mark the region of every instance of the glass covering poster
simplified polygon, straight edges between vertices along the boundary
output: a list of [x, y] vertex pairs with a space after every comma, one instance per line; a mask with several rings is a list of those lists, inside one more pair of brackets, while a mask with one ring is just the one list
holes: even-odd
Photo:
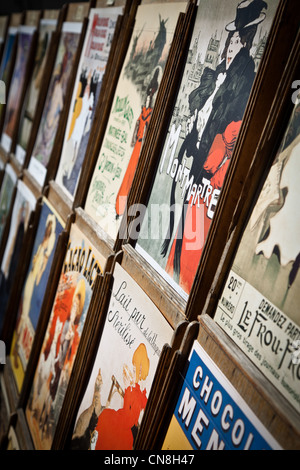
[[143, 255], [182, 296], [187, 298], [193, 283], [204, 245], [242, 121], [243, 116], [259, 63], [275, 13], [278, 1], [269, 0], [236, 1], [201, 0], [182, 80], [169, 125], [149, 199], [146, 213], [136, 247]]
[[92, 295], [94, 285], [97, 275], [103, 272], [105, 259], [90, 242], [77, 225], [72, 225], [65, 258], [52, 309], [44, 339], [29, 398], [26, 409], [26, 416], [36, 450], [50, 450], [53, 439], [78, 348]]
[[173, 329], [141, 288], [117, 262], [114, 271], [114, 282], [103, 331], [91, 375], [78, 412], [71, 444], [73, 449], [92, 450], [132, 449], [142, 416], [146, 405], [157, 364], [163, 345], [170, 342], [173, 333]]
[[[12, 65], [13, 53], [13, 49], [17, 38], [18, 28], [10, 26], [8, 29], [7, 37], [6, 39], [2, 57], [0, 71], [0, 78], [7, 86], [9, 75]], [[0, 103], [0, 120], [2, 117], [2, 113], [5, 113], [6, 108], [6, 104]], [[7, 94], [7, 89], [6, 92]], [[7, 100], [7, 95], [6, 98]]]
[[59, 167], [57, 171], [56, 182], [65, 190], [69, 197], [73, 198], [75, 193], [85, 155], [96, 106], [99, 96], [108, 58], [112, 40], [118, 16], [122, 14], [122, 7], [115, 7], [117, 8], [90, 9], [89, 25], [82, 51], [81, 59], [78, 68], [70, 109]]
[[79, 41], [82, 23], [73, 23], [65, 22], [63, 26], [59, 46], [49, 87], [36, 139], [28, 169], [34, 178], [42, 187], [46, 176], [47, 169], [58, 127], [59, 119], [63, 108], [65, 96], [69, 80], [72, 70], [73, 64]]
[[162, 446], [162, 450], [191, 450], [281, 450], [280, 446], [252, 411], [231, 383], [211, 359], [199, 343], [195, 340], [188, 362], [187, 369], [171, 421]]
[[300, 222], [298, 205], [299, 197], [300, 141], [300, 104], [298, 103], [295, 107], [282, 143], [250, 217], [236, 254], [215, 314], [215, 320], [295, 408], [300, 413], [300, 315], [299, 311], [300, 293], [300, 276], [299, 272], [300, 252]]
[[55, 211], [50, 203], [44, 198], [30, 262], [19, 305], [18, 314], [10, 352], [11, 364], [16, 383], [20, 392], [22, 385], [34, 338], [37, 325], [40, 315], [52, 263], [59, 234], [63, 231], [64, 224], [60, 217]]
[[20, 164], [23, 165], [26, 153], [27, 146], [38, 100], [41, 83], [47, 59], [47, 51], [48, 53], [52, 33], [56, 27], [56, 20], [45, 19], [41, 19], [39, 27], [39, 37], [33, 72], [28, 88], [26, 96], [24, 109], [22, 111], [18, 136], [18, 143], [16, 147], [16, 157]]
[[18, 180], [17, 185], [17, 189], [13, 207], [9, 231], [5, 249], [1, 263], [0, 282], [0, 331], [1, 331], [4, 315], [12, 286], [13, 286], [16, 275], [24, 237], [26, 233], [31, 213], [35, 208], [36, 200], [33, 194], [23, 181]]
[[116, 90], [106, 130], [90, 186], [85, 207], [86, 211], [112, 238], [116, 237], [141, 150], [150, 120], [178, 18], [179, 12], [185, 11], [186, 3], [165, 3], [152, 5], [142, 5], [138, 7], [135, 24], [131, 40]]
[[5, 119], [2, 134], [1, 143], [6, 152], [9, 152], [11, 147], [12, 141], [17, 123], [18, 108], [21, 104], [21, 96], [26, 73], [27, 64], [31, 47], [34, 32], [37, 31], [35, 27], [22, 25], [18, 29], [18, 43], [17, 54], [7, 102], [5, 112]]

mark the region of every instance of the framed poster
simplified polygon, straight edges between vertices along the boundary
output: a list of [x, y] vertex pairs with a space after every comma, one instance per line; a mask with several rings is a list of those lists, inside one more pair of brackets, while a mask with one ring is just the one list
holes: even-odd
[[55, 180], [60, 187], [64, 190], [70, 199], [74, 198], [86, 151], [96, 106], [100, 92], [113, 37], [118, 16], [122, 14], [124, 8], [120, 7], [115, 7], [111, 8], [98, 8], [90, 10], [89, 19], [89, 26], [86, 34], [76, 78], [72, 97], [60, 161]]
[[[14, 54], [13, 54], [16, 43], [18, 28], [15, 26], [9, 26], [6, 39], [2, 57], [0, 71], [0, 79], [5, 83], [6, 89], [6, 93], [5, 102], [7, 102], [7, 95], [9, 87], [11, 75], [14, 64], [13, 62]], [[5, 116], [6, 104], [0, 103], [0, 115], [1, 123]]]
[[1, 140], [1, 144], [7, 153], [9, 153], [14, 135], [16, 125], [18, 125], [17, 118], [19, 108], [21, 104], [22, 91], [26, 76], [26, 71], [31, 50], [31, 46], [34, 34], [36, 31], [36, 27], [32, 26], [23, 25], [18, 27], [18, 46], [16, 59], [13, 73], [10, 86], [8, 98], [5, 111], [5, 117]]
[[179, 396], [175, 408], [162, 448], [164, 450], [277, 450], [281, 450], [280, 446], [248, 406], [241, 396], [199, 343], [195, 341], [191, 351]]
[[7, 441], [6, 450], [34, 450], [33, 444], [30, 436], [23, 410], [21, 409], [17, 409], [16, 414], [12, 416], [7, 437]]
[[62, 31], [52, 75], [48, 90], [46, 99], [33, 151], [29, 162], [28, 171], [41, 186], [43, 186], [47, 172], [47, 168], [51, 154], [57, 130], [60, 115], [62, 111], [68, 83], [72, 72], [74, 60], [79, 42], [82, 23], [69, 22], [65, 22], [62, 27]]
[[6, 450], [11, 451], [21, 450], [19, 444], [15, 429], [11, 426], [9, 428], [7, 439], [8, 439], [7, 446]]
[[52, 33], [56, 29], [57, 21], [53, 19], [41, 19], [39, 26], [39, 33], [37, 49], [35, 55], [34, 68], [28, 88], [21, 118], [18, 134], [18, 142], [16, 147], [15, 154], [17, 161], [23, 166], [25, 158], [27, 146], [29, 139], [33, 121], [38, 100], [41, 83], [47, 60], [47, 55]]
[[23, 239], [27, 229], [30, 216], [36, 205], [36, 199], [28, 187], [20, 180], [17, 181], [17, 189], [13, 207], [9, 233], [1, 264], [0, 279], [0, 297], [1, 301], [0, 316], [0, 321], [1, 329], [3, 321], [6, 307], [10, 290], [16, 277], [18, 263], [21, 252]]
[[10, 355], [12, 368], [16, 384], [20, 393], [22, 386], [39, 318], [45, 293], [58, 238], [65, 225], [59, 214], [55, 210], [46, 198], [44, 198], [28, 270], [20, 300], [17, 319], [12, 340]]
[[5, 42], [6, 37], [7, 29], [9, 18], [9, 16], [1, 16], [0, 19], [0, 58], [2, 58], [3, 47]]
[[171, 3], [167, 2], [162, 4], [143, 4], [138, 7], [134, 29], [128, 50], [116, 89], [104, 137], [90, 185], [85, 205], [86, 212], [115, 240], [118, 231], [120, 222], [126, 203], [127, 197], [134, 175], [140, 153], [150, 120], [173, 37], [179, 13], [184, 12], [186, 7], [186, 3]]
[[79, 407], [71, 443], [71, 448], [85, 450], [132, 449], [147, 400], [160, 354], [164, 344], [170, 342], [173, 334], [173, 329], [143, 290], [117, 262], [114, 268], [112, 289], [103, 330], [91, 374], [82, 400]]
[[2, 238], [11, 206], [13, 194], [17, 181], [17, 176], [11, 165], [7, 164], [5, 167], [5, 171], [1, 187], [0, 194], [0, 244], [2, 239]]
[[202, 0], [199, 5], [188, 56], [175, 104], [170, 119], [169, 126], [160, 154], [141, 229], [137, 239], [136, 249], [186, 300], [190, 292], [225, 176], [239, 131], [244, 112], [262, 54], [276, 10], [278, 1], [242, 1], [232, 0], [221, 3], [215, 0]]
[[90, 242], [84, 233], [74, 223], [71, 228], [69, 241], [53, 305], [33, 381], [26, 409], [26, 415], [31, 434], [36, 449], [47, 450], [51, 448], [56, 426], [62, 406], [87, 314], [93, 291], [94, 284], [98, 274], [102, 273], [105, 265], [105, 258]]
[[300, 145], [300, 105], [297, 101], [287, 127], [285, 135], [256, 202], [251, 213], [237, 250], [214, 316], [215, 321], [224, 330], [299, 413], [300, 409], [300, 356], [300, 320], [299, 307], [300, 277], [299, 273], [300, 247], [299, 236], [300, 223], [297, 204], [299, 190], [298, 185]]

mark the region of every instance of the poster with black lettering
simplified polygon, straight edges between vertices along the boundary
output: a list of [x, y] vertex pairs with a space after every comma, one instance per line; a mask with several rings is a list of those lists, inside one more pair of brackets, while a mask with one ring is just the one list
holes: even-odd
[[103, 272], [105, 260], [103, 256], [90, 242], [77, 225], [73, 223], [71, 230], [65, 258], [54, 301], [43, 343], [30, 394], [26, 409], [26, 415], [35, 448], [39, 450], [50, 450], [56, 427], [69, 381], [92, 295], [94, 285], [97, 275]]
[[143, 143], [146, 135], [172, 41], [178, 18], [180, 12], [184, 12], [186, 8], [186, 3], [166, 3], [160, 3], [140, 5], [137, 11], [134, 28], [128, 50], [115, 92], [108, 122], [102, 144], [91, 181], [85, 206], [86, 211], [114, 240], [117, 235], [122, 215], [125, 209], [127, 198], [133, 179]]
[[83, 163], [96, 107], [100, 92], [113, 37], [116, 24], [118, 17], [123, 11], [123, 7], [107, 8], [91, 9], [89, 16], [89, 24], [85, 39], [79, 64], [73, 92], [60, 161], [55, 180], [72, 200], [75, 194]]
[[57, 21], [50, 19], [41, 19], [39, 26], [39, 33], [37, 49], [36, 51], [33, 72], [28, 87], [20, 121], [17, 143], [15, 154], [16, 158], [21, 165], [23, 165], [25, 160], [26, 152], [35, 113], [44, 71], [47, 60], [47, 56], [51, 39], [51, 36], [56, 27]]
[[300, 102], [294, 109], [284, 137], [260, 194], [252, 211], [238, 248], [215, 314], [215, 320], [295, 408], [300, 413], [300, 315], [299, 311], [300, 293], [300, 275], [299, 271], [300, 249], [300, 222], [298, 204], [300, 193], [298, 184], [300, 147]]
[[11, 219], [8, 236], [1, 264], [0, 279], [0, 332], [2, 330], [4, 317], [10, 292], [15, 280], [24, 237], [26, 233], [31, 214], [35, 209], [36, 203], [36, 199], [31, 191], [22, 180], [18, 180], [16, 194], [13, 205]]
[[62, 31], [51, 79], [49, 86], [45, 103], [34, 147], [29, 163], [28, 170], [37, 182], [42, 186], [45, 180], [48, 165], [58, 127], [59, 120], [64, 104], [64, 100], [76, 53], [80, 37], [82, 27], [82, 23], [69, 22], [65, 22], [62, 27]]
[[21, 104], [21, 96], [25, 78], [27, 65], [34, 33], [36, 31], [36, 27], [24, 25], [18, 27], [18, 43], [17, 54], [10, 87], [5, 112], [5, 117], [1, 140], [1, 144], [7, 153], [10, 152], [12, 141], [17, 123], [17, 119], [18, 109]]
[[17, 319], [13, 335], [10, 354], [12, 370], [19, 393], [21, 390], [26, 370], [32, 347], [45, 293], [58, 238], [65, 225], [60, 216], [46, 198], [43, 198], [43, 203], [40, 216], [29, 266], [19, 304]]
[[199, 343], [195, 341], [191, 351], [179, 396], [162, 446], [162, 450], [272, 450], [281, 450], [280, 446], [249, 407], [241, 396]]
[[176, 101], [170, 117], [169, 127], [163, 145], [136, 248], [155, 269], [186, 299], [191, 289], [202, 254], [203, 249], [237, 138], [248, 99], [278, 4], [277, 0], [257, 0], [247, 1], [229, 0], [223, 3], [216, 0], [201, 0], [199, 6], [186, 64]]
[[72, 449], [93, 450], [129, 450], [133, 448], [134, 440], [139, 428], [139, 424], [145, 408], [158, 361], [163, 345], [170, 342], [173, 332], [172, 328], [161, 313], [142, 289], [117, 262], [114, 269], [114, 279], [110, 301], [106, 315], [105, 324], [89, 381], [78, 411], [71, 444]]

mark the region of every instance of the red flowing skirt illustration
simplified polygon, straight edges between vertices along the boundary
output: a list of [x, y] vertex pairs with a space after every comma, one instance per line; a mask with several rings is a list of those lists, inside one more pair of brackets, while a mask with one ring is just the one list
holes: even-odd
[[[180, 256], [180, 264], [179, 285], [185, 292], [189, 293], [191, 289], [196, 273], [210, 226], [212, 219], [207, 216], [207, 208], [203, 200], [198, 204], [192, 204], [194, 196], [191, 196], [187, 208], [182, 239], [182, 244]], [[213, 189], [221, 189], [229, 165], [233, 150], [242, 121], [233, 122], [228, 125], [223, 134], [217, 134], [214, 140], [207, 158], [203, 167], [205, 171], [211, 174], [210, 184]], [[165, 270], [172, 278], [174, 275], [174, 261], [176, 244], [178, 237], [181, 232], [179, 227], [172, 245]], [[203, 219], [202, 236], [196, 231], [198, 221], [202, 222]], [[194, 234], [193, 238], [190, 234]]]

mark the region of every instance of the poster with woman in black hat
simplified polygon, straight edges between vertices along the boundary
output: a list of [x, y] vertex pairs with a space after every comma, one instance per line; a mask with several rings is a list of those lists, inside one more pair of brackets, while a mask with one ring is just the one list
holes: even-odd
[[[278, 3], [278, 0], [244, 0], [239, 3], [233, 0], [220, 3], [215, 0], [202, 0], [199, 6], [186, 66], [168, 130], [148, 204], [148, 219], [143, 223], [136, 247], [184, 297], [189, 293], [195, 276], [203, 248], [242, 121], [243, 116]], [[163, 220], [161, 226], [154, 229], [153, 207], [167, 202], [170, 208], [168, 220]], [[150, 239], [154, 232], [156, 239]]]

